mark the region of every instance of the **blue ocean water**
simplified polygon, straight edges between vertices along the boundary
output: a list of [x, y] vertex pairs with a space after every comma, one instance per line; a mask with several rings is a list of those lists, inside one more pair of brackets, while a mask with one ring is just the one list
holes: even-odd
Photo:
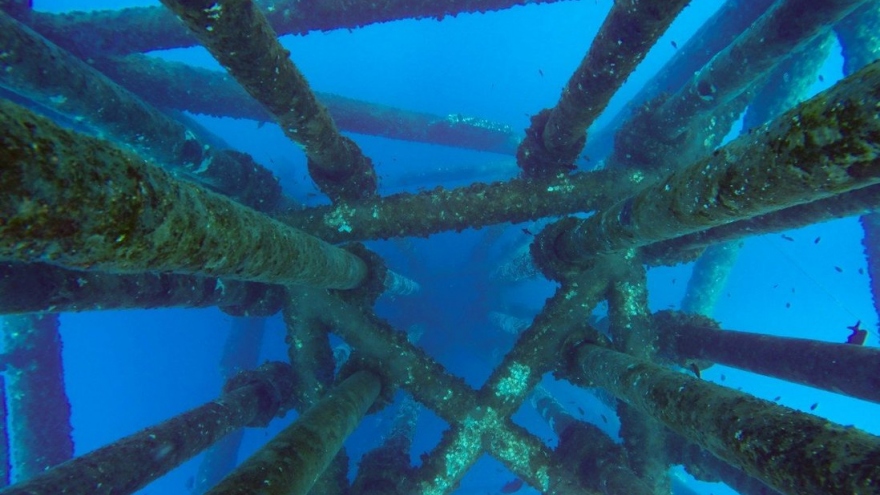
[[[522, 130], [538, 110], [555, 105], [561, 89], [585, 53], [613, 1], [607, 0], [524, 5], [503, 11], [424, 20], [407, 20], [301, 36], [284, 36], [281, 41], [315, 90], [410, 110], [481, 117]], [[67, 313], [61, 315], [65, 381], [70, 402], [76, 454], [82, 454], [216, 398], [224, 383], [218, 366], [233, 318], [215, 309], [164, 309]], [[380, 298], [376, 311], [398, 328], [423, 327], [420, 346], [474, 388], [480, 387], [516, 339], [492, 324], [491, 312], [513, 312], [526, 320], [538, 313], [556, 285], [543, 279], [504, 284], [491, 276], [506, 252], [525, 241], [522, 228], [533, 229], [530, 223], [410, 239], [368, 242], [368, 246], [382, 255], [391, 268], [418, 282], [423, 289], [417, 295]], [[854, 217], [788, 232], [747, 238], [714, 315], [723, 328], [841, 343], [857, 320], [870, 332], [865, 346], [878, 346], [878, 324], [869, 285], [860, 224]], [[512, 156], [350, 134], [377, 166], [381, 194], [509, 178], [518, 173]], [[880, 405], [716, 365], [703, 372], [702, 377], [843, 424], [880, 435]], [[279, 175], [286, 193], [308, 205], [327, 202], [307, 177], [305, 155], [273, 125], [238, 120], [194, 116], [199, 122]], [[695, 0], [679, 17], [613, 101], [595, 128], [605, 124], [720, 5], [717, 1]], [[542, 385], [573, 414], [617, 434], [613, 410], [585, 391], [546, 376]], [[653, 311], [680, 306], [692, 265], [686, 264], [649, 270], [650, 307]], [[466, 475], [457, 494], [494, 494], [515, 477], [500, 463], [485, 455]], [[392, 423], [395, 405], [379, 414], [368, 416], [346, 443], [353, 473], [360, 455], [377, 446]], [[200, 455], [138, 492], [145, 494], [187, 494], [201, 459]], [[446, 424], [428, 410], [422, 410], [411, 454], [413, 464], [436, 445]], [[37, 0], [34, 9], [57, 12], [155, 5], [159, 2]], [[260, 360], [287, 360], [283, 321], [278, 314], [268, 320]], [[297, 417], [291, 413], [264, 429], [248, 429], [239, 456], [244, 459]], [[547, 423], [526, 403], [513, 418], [553, 447], [557, 440]], [[220, 66], [201, 47], [151, 54], [219, 70]], [[836, 47], [811, 91], [819, 92], [841, 78], [842, 57]], [[676, 476], [696, 493], [720, 495], [735, 492], [723, 485], [698, 482], [676, 468]], [[475, 178], [471, 171], [489, 164], [491, 171]], [[539, 493], [526, 485], [518, 493]], [[488, 236], [499, 236], [486, 250]]]

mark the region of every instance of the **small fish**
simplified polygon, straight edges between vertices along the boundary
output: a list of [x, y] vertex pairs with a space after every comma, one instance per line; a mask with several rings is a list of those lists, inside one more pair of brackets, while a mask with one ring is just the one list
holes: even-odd
[[778, 287], [778, 285], [780, 284], [775, 284], [773, 285], [773, 289], [779, 288]]
[[834, 268], [838, 273], [842, 273], [843, 271], [843, 269], [842, 268], [838, 266], [834, 266]]
[[853, 333], [847, 337], [846, 344], [857, 345], [864, 345], [867, 337], [867, 331], [860, 328], [860, 319], [854, 325], [846, 327]]
[[776, 396], [773, 400], [774, 402], [778, 402], [781, 398], [781, 396]]
[[541, 77], [545, 76], [544, 75], [543, 71], [540, 69], [538, 69], [538, 72]]
[[676, 283], [676, 278], [673, 278], [671, 282], [673, 285]]
[[787, 235], [782, 234], [784, 235], [781, 235], [782, 239], [783, 239], [787, 241], [794, 241], [794, 238], [791, 237]]
[[789, 302], [787, 302], [785, 306], [787, 309], [791, 307], [791, 303]]
[[858, 272], [860, 275], [864, 275], [864, 269], [859, 267]]
[[814, 240], [814, 244], [818, 244], [820, 242], [821, 238], [822, 237], [816, 237]]
[[607, 417], [605, 415], [601, 414], [600, 415], [600, 416], [604, 423], [608, 423]]
[[818, 403], [814, 403], [810, 406], [810, 410], [813, 411], [818, 407]]
[[523, 480], [517, 478], [503, 485], [500, 491], [505, 494], [513, 493], [519, 490], [523, 485]]
[[820, 82], [824, 82], [824, 77], [821, 73], [820, 75], [819, 73], [818, 78]]
[[521, 228], [522, 232], [527, 235], [532, 236], [534, 235], [530, 230], [526, 228]]
[[701, 379], [701, 372], [698, 366], [694, 363], [690, 363], [690, 369], [698, 379]]
[[677, 43], [673, 40], [672, 39], [671, 44], [674, 49], [677, 49], [678, 47]]
[[579, 414], [583, 416], [585, 413], [584, 409], [581, 407], [577, 407]]
[[727, 380], [726, 379], [726, 376], [723, 374], [720, 375], [720, 380], [723, 381]]

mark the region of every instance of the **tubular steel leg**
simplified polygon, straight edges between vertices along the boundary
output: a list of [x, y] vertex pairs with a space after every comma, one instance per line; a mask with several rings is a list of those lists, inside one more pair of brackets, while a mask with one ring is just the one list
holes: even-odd
[[681, 365], [688, 360], [705, 360], [801, 384], [874, 402], [880, 403], [880, 349], [846, 344], [836, 344], [805, 339], [781, 337], [720, 329], [710, 320], [665, 312], [655, 314], [655, 320], [660, 336], [660, 353], [665, 357]]
[[880, 438], [851, 427], [839, 426], [817, 417], [794, 410], [642, 361], [618, 352], [588, 343], [577, 346], [569, 373], [589, 386], [604, 388], [637, 409], [658, 419], [671, 429], [715, 455], [782, 492], [791, 495], [859, 494], [868, 495], [880, 493]]
[[167, 271], [231, 277], [235, 279], [290, 284], [306, 284], [331, 288], [354, 288], [366, 277], [366, 265], [358, 257], [295, 229], [289, 228], [251, 209], [186, 182], [176, 180], [166, 172], [103, 141], [68, 131], [14, 104], [0, 101], [0, 234], [0, 259], [47, 261], [72, 268], [86, 268], [122, 272]]
[[877, 110], [880, 99], [880, 60], [756, 131], [740, 138], [709, 156], [670, 175], [639, 193], [561, 232], [551, 226], [538, 237], [562, 259], [572, 263], [584, 262], [600, 252], [614, 251], [664, 240], [872, 185], [880, 181], [880, 146], [875, 139], [880, 127]]
[[316, 183], [333, 201], [342, 200], [351, 201], [376, 195], [377, 179], [371, 160], [364, 155], [354, 141], [341, 135], [325, 107], [318, 102], [306, 80], [290, 59], [289, 51], [282, 47], [267, 19], [252, 0], [163, 0], [163, 4], [175, 12], [203, 43], [212, 54], [251, 95], [270, 111], [286, 136], [303, 147], [308, 159], [309, 172]]
[[28, 480], [0, 491], [4, 495], [62, 494], [77, 495], [115, 495], [133, 493], [200, 452], [227, 434], [246, 425], [265, 426], [274, 415], [287, 406], [290, 398], [292, 380], [289, 366], [282, 363], [267, 363], [258, 370], [241, 375], [226, 385], [226, 391], [216, 400], [82, 456], [73, 459]]
[[74, 449], [70, 419], [70, 405], [65, 388], [59, 315], [53, 314], [4, 316], [0, 321], [5, 352], [3, 359], [6, 365], [6, 387], [9, 394], [9, 426], [12, 433], [12, 452], [13, 475], [16, 480], [26, 480], [73, 457]]
[[584, 146], [586, 130], [606, 107], [611, 99], [663, 33], [687, 4], [688, 0], [621, 0], [614, 3], [599, 32], [592, 41], [589, 51], [567, 83], [556, 106], [533, 117], [531, 125], [526, 131], [527, 135], [517, 152], [518, 163], [527, 177], [556, 174], [574, 169], [574, 162]]
[[380, 393], [381, 383], [378, 377], [368, 371], [359, 371], [348, 378], [251, 457], [205, 495], [257, 493], [265, 495], [283, 494], [288, 495], [305, 495], [318, 477], [330, 463], [348, 436], [356, 427]]

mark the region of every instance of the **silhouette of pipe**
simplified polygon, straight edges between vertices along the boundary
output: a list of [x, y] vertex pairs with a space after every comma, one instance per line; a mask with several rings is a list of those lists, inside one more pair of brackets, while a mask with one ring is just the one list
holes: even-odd
[[132, 493], [158, 478], [200, 452], [227, 434], [244, 426], [265, 426], [277, 414], [287, 410], [292, 384], [292, 376], [288, 365], [270, 361], [254, 371], [242, 373], [227, 383], [221, 396], [216, 400], [57, 466], [30, 479], [0, 491], [4, 495], [14, 495], [62, 493], [73, 495], [88, 495]]
[[295, 229], [286, 227], [253, 210], [191, 184], [175, 180], [164, 171], [101, 140], [76, 134], [13, 104], [0, 101], [0, 188], [4, 193], [0, 200], [0, 259], [53, 262], [62, 266], [120, 272], [166, 271], [228, 277], [233, 279], [292, 284], [308, 284], [331, 288], [353, 288], [366, 276], [366, 265], [354, 255]]
[[12, 433], [12, 462], [15, 479], [22, 480], [30, 478], [73, 457], [74, 449], [70, 419], [70, 405], [65, 388], [59, 315], [51, 313], [8, 316], [1, 319], [4, 350], [2, 358], [6, 376], [6, 390], [13, 399], [9, 404], [10, 420], [8, 424]]
[[308, 159], [308, 166], [312, 179], [334, 201], [352, 201], [377, 194], [377, 180], [371, 160], [364, 156], [355, 142], [340, 134], [326, 108], [317, 101], [306, 80], [290, 59], [288, 51], [282, 47], [266, 18], [253, 1], [229, 0], [199, 0], [195, 1], [163, 0], [163, 4], [175, 12], [197, 36], [212, 54], [246, 90], [272, 114], [286, 136], [303, 147]]
[[567, 83], [555, 107], [543, 110], [533, 117], [524, 139], [517, 152], [517, 161], [525, 177], [553, 175], [575, 169], [574, 163], [586, 140], [586, 130], [607, 106], [613, 96], [689, 1], [685, 0], [625, 0], [614, 2], [599, 31], [592, 41], [589, 50]]
[[305, 495], [318, 477], [331, 462], [345, 440], [357, 426], [369, 408], [379, 396], [381, 385], [380, 378], [367, 371], [359, 371], [349, 377], [331, 391], [313, 407], [301, 415], [295, 422], [280, 433], [206, 494], [213, 495], [251, 493], [297, 495]]
[[[157, 7], [137, 7], [124, 9], [54, 14], [33, 12], [24, 19], [39, 31], [60, 45], [84, 58], [91, 56], [134, 53], [193, 46], [198, 44], [190, 32], [174, 20], [174, 16], [165, 9]], [[319, 0], [306, 3], [296, 0], [262, 1], [258, 4], [265, 8], [265, 13], [277, 35], [302, 34], [317, 30], [353, 29], [372, 24], [404, 19], [441, 18], [470, 12], [477, 13], [502, 10], [521, 5], [541, 3], [552, 3], [559, 0], [452, 0], [439, 3], [433, 0], [395, 0], [380, 2], [357, 2], [348, 4], [341, 10], [336, 0]]]
[[665, 311], [656, 314], [654, 319], [659, 335], [659, 350], [663, 357], [680, 365], [692, 359], [709, 361], [873, 402], [880, 403], [880, 349], [840, 343], [836, 344], [806, 339], [771, 336], [761, 334], [719, 329], [712, 320]]
[[6, 54], [0, 61], [0, 82], [48, 107], [86, 121], [121, 142], [125, 143], [183, 177], [195, 181], [251, 207], [263, 211], [273, 211], [281, 202], [281, 186], [272, 173], [254, 161], [249, 155], [229, 150], [215, 150], [196, 137], [196, 133], [145, 103], [135, 95], [119, 86], [85, 62], [64, 51], [0, 10], [0, 49]]
[[[161, 108], [172, 108], [198, 114], [255, 120], [259, 122], [273, 121], [272, 115], [256, 101], [233, 79], [226, 73], [139, 54], [124, 57], [102, 58], [94, 60], [94, 65], [110, 78], [151, 104]], [[316, 91], [316, 98], [324, 105], [339, 128], [344, 131], [401, 140], [434, 144], [514, 155], [520, 134], [506, 125], [478, 118], [454, 114], [444, 116], [406, 110]], [[159, 86], [163, 91], [154, 91]]]
[[764, 127], [740, 138], [709, 156], [671, 175], [588, 219], [551, 225], [539, 235], [536, 242], [568, 263], [584, 262], [596, 254], [650, 244], [792, 206], [822, 199], [875, 184], [880, 180], [880, 160], [876, 159], [875, 136], [880, 130], [873, 105], [880, 104], [880, 62], [876, 62], [827, 91], [793, 109]]
[[603, 388], [635, 408], [654, 417], [676, 432], [722, 459], [783, 493], [794, 495], [822, 495], [832, 493], [880, 493], [875, 483], [880, 477], [880, 438], [851, 427], [837, 425], [815, 416], [800, 412], [637, 359], [621, 353], [582, 341], [574, 350], [573, 357], [566, 374], [586, 386]]

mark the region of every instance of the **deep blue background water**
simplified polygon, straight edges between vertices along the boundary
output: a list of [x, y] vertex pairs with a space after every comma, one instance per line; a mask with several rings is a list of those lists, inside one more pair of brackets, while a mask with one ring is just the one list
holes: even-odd
[[[314, 89], [412, 110], [483, 117], [524, 130], [531, 114], [556, 103], [561, 87], [577, 65], [611, 5], [611, 0], [591, 0], [512, 8], [507, 11], [434, 20], [405, 21], [281, 39]], [[222, 384], [217, 363], [232, 319], [215, 309], [173, 310], [95, 312], [62, 315], [65, 369], [77, 452], [81, 454], [215, 398]], [[785, 233], [795, 241], [786, 241], [778, 234], [747, 239], [715, 316], [725, 328], [843, 343], [848, 327], [860, 319], [866, 328], [878, 328], [866, 277], [857, 271], [866, 266], [860, 243], [863, 234], [854, 218]], [[484, 256], [477, 249], [490, 229], [418, 239], [370, 243], [394, 269], [420, 282], [424, 292], [415, 298], [382, 299], [377, 310], [400, 328], [419, 323], [426, 328], [422, 342], [429, 353], [477, 388], [515, 339], [490, 325], [487, 311], [514, 308], [524, 314], [535, 314], [554, 289], [551, 283], [537, 280], [508, 287], [488, 279], [506, 249], [522, 240], [521, 226], [508, 226], [501, 238]], [[458, 183], [470, 181], [469, 169], [490, 162], [507, 171], [486, 180], [515, 174], [513, 157], [352, 135], [376, 164], [386, 192], [416, 188], [420, 175], [442, 168], [460, 170]], [[880, 406], [715, 365], [702, 376], [715, 382], [725, 373], [725, 384], [803, 411], [818, 401], [814, 414], [880, 434]], [[236, 148], [249, 153], [280, 176], [287, 192], [305, 202], [323, 202], [306, 176], [304, 155], [272, 125], [259, 127], [252, 121], [198, 118]], [[673, 52], [672, 40], [680, 46], [720, 2], [697, 0], [683, 13], [614, 101], [608, 113], [613, 113]], [[650, 301], [653, 310], [679, 306], [691, 267], [684, 265], [649, 271]], [[600, 425], [599, 416], [615, 417], [588, 393], [547, 377], [544, 384], [573, 413]], [[513, 476], [497, 462], [485, 456], [464, 478], [460, 493], [493, 494]], [[394, 408], [367, 418], [346, 445], [353, 460], [375, 445], [390, 423]], [[199, 461], [198, 457], [147, 488], [141, 493], [182, 495]], [[430, 412], [422, 413], [412, 455], [413, 461], [436, 444], [445, 425]], [[37, 0], [34, 8], [55, 11], [158, 4], [151, 2]], [[278, 316], [268, 322], [263, 359], [286, 359], [282, 322]], [[545, 423], [525, 404], [515, 420], [553, 445], [556, 439]], [[265, 430], [248, 431], [242, 459], [295, 417], [292, 413]], [[215, 68], [218, 64], [201, 48], [169, 51], [159, 55]], [[840, 77], [840, 56], [836, 50], [823, 71], [826, 86]], [[699, 493], [732, 493], [720, 485], [700, 484]], [[877, 346], [877, 333], [872, 331], [867, 345]]]

